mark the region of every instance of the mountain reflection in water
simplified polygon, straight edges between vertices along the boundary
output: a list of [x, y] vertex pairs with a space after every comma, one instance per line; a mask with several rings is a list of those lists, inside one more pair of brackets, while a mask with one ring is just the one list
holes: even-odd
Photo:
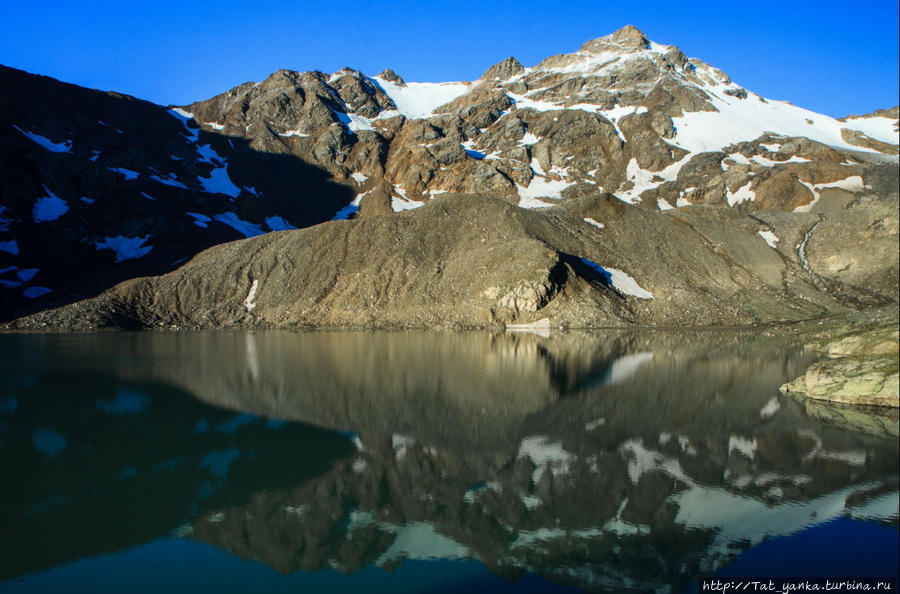
[[[761, 542], [841, 518], [878, 522], [898, 534], [897, 417], [874, 416], [846, 426], [849, 417], [779, 396], [777, 386], [799, 374], [811, 359], [779, 339], [739, 333], [555, 333], [548, 336], [472, 333], [160, 333], [0, 336], [0, 478], [2, 482], [0, 590], [36, 588], [68, 562], [92, 556], [94, 584], [104, 584], [104, 563], [112, 568], [128, 547], [203, 542], [240, 559], [258, 560], [282, 574], [315, 572], [321, 588], [346, 589], [362, 571], [372, 589], [379, 579], [372, 567], [391, 569], [437, 560], [461, 571], [476, 561], [514, 587], [542, 580], [593, 591], [678, 591], [698, 576], [711, 574]], [[896, 567], [874, 567], [883, 575]]]

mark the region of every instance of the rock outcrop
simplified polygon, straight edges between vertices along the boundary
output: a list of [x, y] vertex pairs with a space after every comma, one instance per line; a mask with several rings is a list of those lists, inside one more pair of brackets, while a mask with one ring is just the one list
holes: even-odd
[[807, 372], [781, 387], [783, 393], [800, 395], [817, 400], [823, 400], [845, 404], [900, 407], [900, 324], [896, 307], [892, 307], [821, 321], [804, 329], [808, 349], [819, 354], [821, 358], [806, 371]]

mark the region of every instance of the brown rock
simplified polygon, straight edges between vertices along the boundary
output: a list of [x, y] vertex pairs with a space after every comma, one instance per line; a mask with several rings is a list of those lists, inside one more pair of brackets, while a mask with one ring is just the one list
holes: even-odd
[[522, 64], [511, 56], [492, 66], [482, 75], [481, 79], [488, 80], [506, 80], [524, 71]]
[[394, 214], [391, 204], [392, 187], [391, 184], [381, 179], [375, 187], [365, 194], [360, 201], [358, 215], [359, 218], [369, 218], [377, 216]]
[[900, 145], [896, 145], [876, 140], [857, 130], [841, 128], [841, 138], [846, 142], [853, 145], [876, 150], [885, 153], [900, 153]]
[[405, 83], [403, 79], [391, 69], [386, 69], [377, 76], [383, 79], [401, 86], [405, 86]]

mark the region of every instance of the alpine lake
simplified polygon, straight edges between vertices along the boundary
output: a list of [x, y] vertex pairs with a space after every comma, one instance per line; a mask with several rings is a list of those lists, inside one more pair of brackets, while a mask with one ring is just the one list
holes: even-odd
[[688, 332], [427, 333], [423, 332], [118, 332], [0, 335], [0, 594], [43, 592], [605, 592], [696, 592], [703, 576], [898, 576], [898, 444], [896, 415], [784, 397], [777, 388], [800, 374], [815, 358], [784, 338], [750, 331]]

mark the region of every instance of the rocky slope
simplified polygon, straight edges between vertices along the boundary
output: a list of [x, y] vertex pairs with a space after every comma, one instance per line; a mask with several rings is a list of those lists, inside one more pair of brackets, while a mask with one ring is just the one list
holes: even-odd
[[[334, 73], [278, 71], [259, 83], [246, 83], [210, 99], [170, 110], [127, 97], [90, 91], [8, 69], [2, 69], [0, 224], [0, 288], [5, 319], [90, 296], [122, 279], [170, 271], [201, 249], [227, 240], [349, 217], [379, 221], [331, 224], [306, 232], [222, 246], [161, 279], [128, 282], [90, 303], [24, 321], [19, 326], [156, 325], [481, 326], [553, 315], [561, 326], [619, 323], [733, 323], [796, 318], [897, 300], [897, 109], [839, 120], [755, 95], [732, 82], [724, 73], [674, 48], [651, 42], [633, 26], [527, 68], [511, 57], [489, 68], [477, 82], [408, 83], [390, 70], [372, 78], [350, 68]], [[282, 286], [294, 290], [280, 305], [271, 291]], [[243, 305], [257, 285], [259, 307]], [[478, 194], [460, 206], [454, 194]], [[68, 319], [65, 311], [85, 313], [84, 321]], [[604, 268], [592, 271], [582, 257]]]
[[170, 270], [198, 251], [219, 243], [272, 230], [306, 226], [330, 219], [336, 210], [352, 198], [352, 192], [333, 182], [325, 173], [291, 156], [254, 152], [242, 139], [207, 133], [174, 111], [116, 93], [100, 93], [0, 66], [0, 276], [0, 316], [7, 318], [12, 314], [91, 294], [126, 278]]
[[[840, 225], [842, 215], [793, 215], [765, 211], [751, 216], [707, 206], [660, 212], [634, 208], [609, 195], [577, 200], [542, 211], [523, 210], [500, 200], [478, 196], [447, 195], [417, 210], [392, 216], [332, 222], [302, 230], [270, 234], [210, 248], [168, 275], [130, 280], [92, 299], [22, 318], [13, 324], [19, 328], [61, 327], [83, 329], [111, 326], [137, 328], [310, 327], [492, 327], [543, 320], [557, 327], [744, 324], [815, 317], [824, 313], [889, 303], [895, 298], [881, 280], [897, 272], [891, 260], [870, 262], [858, 286], [844, 282], [824, 264], [844, 253], [837, 243], [817, 246], [816, 259], [796, 254], [788, 241], [808, 250], [810, 227]], [[865, 219], [885, 207], [880, 200], [854, 206]], [[788, 242], [787, 249], [770, 246], [762, 229], [773, 229]]]

